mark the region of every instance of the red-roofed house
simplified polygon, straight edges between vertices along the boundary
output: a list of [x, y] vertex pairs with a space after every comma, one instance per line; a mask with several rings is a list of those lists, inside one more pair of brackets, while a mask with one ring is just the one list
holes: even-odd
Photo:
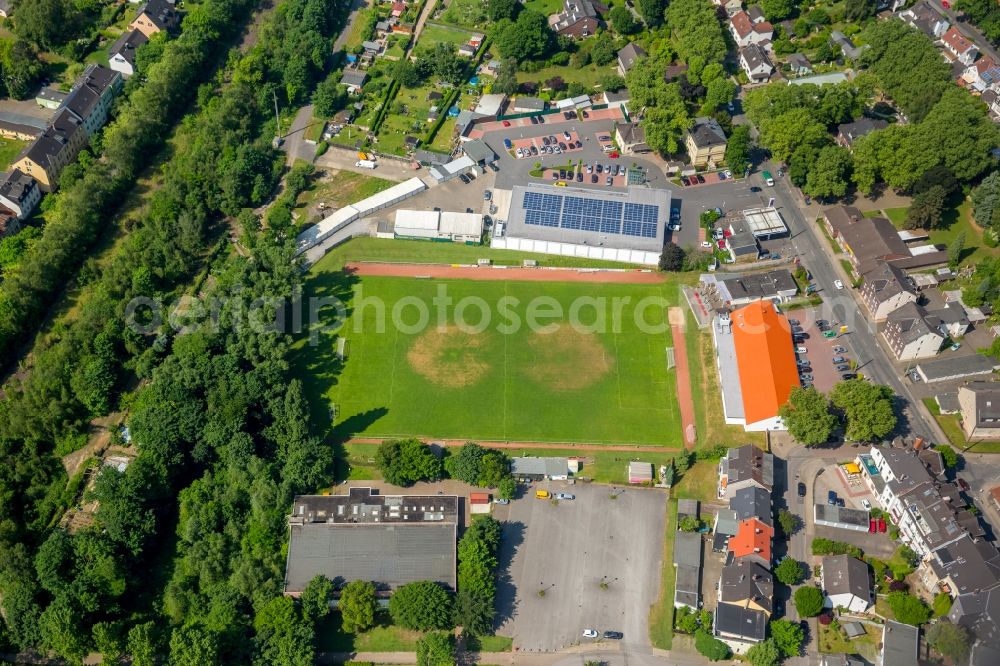
[[941, 41], [948, 53], [960, 62], [966, 65], [970, 65], [975, 61], [979, 54], [978, 48], [960, 32], [953, 26], [941, 36]]
[[771, 547], [774, 531], [772, 527], [755, 517], [751, 517], [739, 523], [736, 534], [730, 537], [728, 544], [728, 548], [735, 558], [749, 558], [759, 563], [766, 568], [771, 568]]
[[993, 59], [988, 56], [983, 56], [978, 59], [964, 71], [962, 77], [964, 81], [972, 86], [977, 91], [982, 92], [1000, 85], [1000, 68]]
[[402, 2], [393, 2], [391, 9], [391, 16], [397, 18], [401, 16], [405, 11], [405, 4]]
[[745, 47], [751, 44], [761, 44], [765, 42], [770, 42], [773, 38], [773, 25], [766, 21], [754, 22], [746, 11], [741, 11], [734, 15], [730, 22], [730, 31], [739, 47]]

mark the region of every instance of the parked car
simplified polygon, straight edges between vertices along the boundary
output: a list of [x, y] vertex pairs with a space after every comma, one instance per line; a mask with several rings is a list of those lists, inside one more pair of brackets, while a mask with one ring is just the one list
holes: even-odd
[[520, 147], [516, 149], [516, 156], [519, 158], [523, 157], [524, 154], [522, 148], [521, 149]]
[[798, 497], [806, 497], [806, 486], [804, 482], [799, 482], [797, 485], [797, 493]]
[[551, 177], [553, 180], [557, 180], [558, 178], [558, 172], [557, 172], [553, 170], [551, 173]]
[[857, 378], [857, 374], [853, 373], [845, 373], [841, 375], [842, 380], [848, 380], [855, 379]]
[[795, 350], [797, 354], [804, 354], [808, 353], [808, 349], [806, 347], [802, 346], [797, 346]]
[[598, 175], [596, 174], [592, 174], [591, 177], [591, 183], [594, 184], [598, 183], [599, 179]]
[[508, 138], [503, 139], [504, 145], [507, 150], [511, 150], [513, 146], [511, 140]]
[[970, 490], [970, 486], [968, 482], [962, 478], [957, 478], [956, 480], [958, 484], [962, 491], [968, 492]]
[[762, 189], [758, 186], [751, 186], [750, 188], [750, 192], [752, 192], [757, 193], [762, 191]]
[[831, 490], [828, 493], [827, 503], [830, 505], [837, 505], [837, 495], [835, 491]]
[[569, 132], [568, 131], [564, 131], [563, 133], [563, 137], [566, 141], [570, 141], [571, 140], [571, 136]]
[[705, 181], [704, 177], [700, 174], [697, 174], [696, 176], [697, 182], [702, 185]]
[[492, 194], [490, 190], [485, 190], [483, 194], [483, 198], [486, 202], [487, 201], [491, 200]]
[[539, 115], [538, 117], [537, 115], [537, 122], [540, 124], [544, 124], [545, 122], [544, 116]]
[[837, 365], [835, 369], [839, 372], [843, 372], [848, 371], [850, 370], [850, 366], [846, 364], [839, 364], [841, 365]]
[[834, 286], [839, 290], [845, 289], [842, 281], [838, 279], [834, 281]]
[[593, 172], [593, 167], [592, 165], [588, 163], [586, 166], [586, 171], [589, 175], [590, 174]]
[[691, 184], [690, 183], [687, 177], [682, 177], [681, 180], [682, 185], [684, 186], [688, 186]]
[[500, 505], [508, 505], [510, 502], [510, 500], [500, 498], [502, 499], [496, 499], [493, 503]]
[[538, 154], [538, 150], [537, 146], [532, 145], [530, 148], [532, 156], [537, 156]]
[[503, 127], [511, 127], [511, 125], [510, 121], [504, 120], [502, 123]]
[[542, 137], [542, 140], [543, 146], [549, 146], [550, 144], [550, 139], [549, 141], [548, 137]]
[[877, 523], [878, 531], [881, 533], [885, 533], [887, 530], [886, 522], [884, 518], [878, 518]]
[[600, 174], [603, 173], [603, 167], [604, 166], [599, 163], [595, 166], [596, 173]]
[[801, 379], [804, 381], [811, 381], [814, 379], [813, 375], [807, 373], [801, 375]]
[[961, 349], [961, 343], [955, 343], [950, 346], [951, 351], [957, 351], [960, 347]]
[[531, 116], [530, 119], [531, 124], [536, 125], [539, 123], [538, 118], [534, 116]]
[[605, 631], [602, 636], [606, 639], [615, 640], [619, 640], [623, 639], [623, 633], [616, 631]]
[[835, 353], [841, 354], [847, 352], [846, 348], [842, 346], [836, 346], [831, 349]]
[[567, 149], [567, 147], [565, 143], [561, 142], [559, 142], [558, 146], [561, 151], [566, 151]]
[[575, 495], [567, 493], [557, 493], [555, 496], [556, 499], [561, 500], [575, 500]]
[[613, 183], [613, 177], [609, 175], [609, 176], [606, 177], [606, 184], [607, 186], [611, 186]]
[[576, 175], [576, 181], [579, 182], [583, 182], [583, 173], [582, 171], [578, 171]]
[[835, 364], [839, 364], [846, 363], [847, 359], [842, 356], [837, 355], [832, 358], [832, 362]]
[[872, 509], [872, 505], [868, 499], [862, 499], [861, 503], [864, 509], [869, 511]]
[[592, 629], [584, 629], [581, 636], [588, 638], [596, 638], [600, 635], [596, 630]]
[[467, 184], [471, 182], [471, 178], [466, 174], [461, 174], [459, 177], [461, 181], [465, 184]]

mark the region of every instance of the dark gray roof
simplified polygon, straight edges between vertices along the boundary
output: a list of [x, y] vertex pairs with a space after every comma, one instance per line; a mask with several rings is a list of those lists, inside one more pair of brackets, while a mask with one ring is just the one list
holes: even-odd
[[741, 521], [752, 517], [756, 517], [769, 526], [773, 526], [770, 492], [757, 486], [752, 486], [737, 490], [734, 496], [730, 501], [730, 508], [736, 512], [737, 518]]
[[675, 537], [673, 564], [680, 566], [700, 567], [702, 550], [701, 539], [701, 534], [694, 532], [686, 532], [677, 530]]
[[912, 666], [917, 663], [917, 654], [919, 638], [919, 629], [913, 626], [899, 623], [888, 619], [884, 626], [883, 634], [882, 659], [882, 666]]
[[765, 20], [765, 15], [762, 9], [758, 5], [753, 5], [746, 10], [749, 17], [754, 23]]
[[539, 98], [530, 96], [518, 96], [514, 101], [512, 105], [520, 109], [524, 108], [535, 111], [542, 111], [545, 107], [545, 101]]
[[739, 558], [723, 567], [720, 579], [719, 601], [734, 604], [751, 600], [769, 613], [772, 611], [774, 584], [772, 573], [762, 565], [747, 558]]
[[814, 505], [814, 516], [815, 520], [848, 525], [868, 527], [869, 522], [869, 512], [845, 507], [840, 507], [836, 505], [822, 504], [818, 503]]
[[733, 604], [719, 603], [717, 607], [714, 627], [717, 634], [722, 633], [743, 638], [747, 641], [763, 641], [766, 635], [767, 615], [762, 611], [743, 608]]
[[84, 120], [88, 119], [100, 102], [104, 94], [114, 83], [121, 74], [100, 65], [93, 64], [89, 66], [82, 76], [76, 82], [74, 87], [65, 100], [64, 107], [70, 110], [80, 118]]
[[965, 376], [983, 375], [992, 373], [999, 365], [993, 358], [979, 354], [975, 354], [935, 360], [923, 361], [916, 367], [924, 377], [925, 381], [938, 381], [949, 378], [959, 378]]
[[894, 226], [888, 219], [878, 217], [872, 218], [862, 217], [855, 222], [841, 229], [840, 233], [853, 252], [857, 261], [862, 268], [862, 272], [867, 271], [871, 263], [878, 259], [889, 259], [906, 258], [911, 256], [910, 251]]
[[68, 94], [50, 87], [43, 87], [34, 98], [37, 100], [42, 100], [58, 104], [62, 104], [68, 96]]
[[755, 70], [762, 66], [769, 68], [774, 68], [766, 53], [758, 44], [751, 44], [739, 50], [742, 58], [745, 60], [750, 70]]
[[44, 168], [48, 168], [53, 157], [60, 154], [78, 131], [83, 131], [80, 120], [67, 109], [61, 109], [55, 116], [50, 124], [41, 135], [20, 154], [28, 157], [37, 164]]
[[717, 513], [715, 525], [715, 530], [717, 534], [723, 534], [727, 536], [731, 536], [737, 534], [739, 520], [735, 511], [731, 509], [720, 509]]
[[943, 340], [945, 336], [938, 328], [939, 322], [922, 307], [912, 302], [908, 302], [888, 315], [888, 326], [894, 331], [899, 331], [899, 339], [905, 344], [919, 339], [929, 334], [937, 335]]
[[688, 516], [697, 518], [699, 515], [699, 501], [696, 499], [678, 499], [678, 519]]
[[962, 595], [991, 589], [1000, 586], [1000, 555], [995, 546], [985, 541], [975, 541], [970, 537], [966, 536], [953, 543], [943, 547], [931, 554], [930, 565], [939, 578], [949, 577], [957, 588], [952, 592]]
[[729, 485], [748, 479], [752, 479], [767, 489], [773, 488], [774, 476], [774, 464], [773, 455], [751, 444], [736, 448], [730, 448], [724, 461], [725, 470], [728, 476]]
[[617, 133], [621, 136], [623, 141], [628, 145], [643, 144], [646, 142], [645, 131], [639, 122], [633, 121], [626, 123], [616, 123], [615, 128]]
[[675, 587], [675, 602], [683, 603], [693, 608], [697, 608], [700, 597], [701, 570], [702, 562], [702, 535], [695, 532], [689, 532], [677, 531], [675, 535], [674, 554], [674, 563], [676, 568]]
[[994, 587], [989, 590], [967, 594], [961, 594], [956, 598], [948, 615], [948, 620], [965, 627], [973, 633], [976, 639], [971, 661], [971, 666], [995, 666], [999, 661], [990, 659], [1000, 655], [1000, 587]]
[[848, 555], [836, 555], [825, 557], [822, 562], [823, 582], [827, 596], [850, 594], [866, 600], [871, 600], [871, 587], [868, 566], [865, 562]]
[[367, 73], [363, 71], [352, 70], [348, 70], [343, 73], [340, 83], [346, 85], [353, 85], [359, 87], [363, 85], [367, 78]]
[[19, 206], [26, 200], [29, 194], [37, 185], [35, 180], [26, 174], [15, 168], [11, 172], [0, 177], [0, 195], [11, 201], [17, 202]]
[[864, 218], [858, 207], [838, 205], [823, 210], [824, 216], [837, 234], [841, 233], [845, 229]]
[[883, 260], [877, 260], [863, 276], [865, 287], [863, 291], [871, 296], [876, 303], [882, 303], [903, 292], [916, 294], [911, 280], [904, 270]]
[[430, 165], [442, 165], [452, 161], [452, 157], [446, 154], [430, 151], [423, 149], [417, 149], [414, 153], [414, 157], [418, 162]]
[[788, 56], [787, 61], [789, 64], [798, 69], [811, 69], [811, 64], [807, 57], [800, 53], [795, 53]]
[[430, 580], [454, 589], [456, 584], [456, 535], [458, 516], [458, 498], [454, 496], [373, 496], [368, 488], [352, 488], [348, 496], [301, 496], [295, 498], [290, 519], [291, 531], [285, 577], [285, 593], [300, 593], [315, 575], [322, 574], [333, 580], [367, 580], [392, 589], [410, 582]]
[[734, 300], [751, 299], [770, 299], [778, 296], [779, 292], [792, 290], [797, 292], [797, 285], [791, 273], [785, 269], [779, 269], [768, 272], [728, 277], [721, 280], [725, 285]]
[[647, 53], [638, 45], [634, 43], [629, 43], [619, 51], [617, 55], [619, 63], [624, 71], [627, 72], [633, 67], [636, 62], [647, 57]]
[[858, 120], [842, 124], [838, 126], [838, 134], [849, 147], [859, 138], [877, 130], [883, 129], [888, 126], [888, 122], [880, 119], [872, 119], [863, 117]]
[[176, 19], [174, 6], [166, 0], [147, 0], [139, 9], [136, 15], [137, 17], [144, 13], [159, 29], [164, 30], [168, 29]]
[[726, 144], [726, 137], [721, 127], [715, 119], [700, 117], [695, 119], [695, 123], [690, 132], [694, 144], [699, 148], [706, 148], [714, 146]]
[[568, 474], [568, 462], [567, 458], [550, 457], [515, 457], [511, 459], [511, 470], [513, 475], [530, 475], [559, 476]]
[[976, 426], [1000, 427], [1000, 383], [992, 382], [971, 382], [959, 388], [971, 391], [975, 397], [975, 415], [966, 415], [966, 418], [972, 417]]
[[135, 55], [138, 48], [148, 42], [148, 38], [139, 30], [133, 30], [122, 35], [112, 46], [109, 51], [110, 56], [119, 55], [131, 65], [134, 67], [135, 63]]
[[462, 149], [466, 156], [478, 163], [483, 162], [487, 163], [495, 161], [497, 157], [496, 153], [481, 139], [477, 139], [462, 143]]

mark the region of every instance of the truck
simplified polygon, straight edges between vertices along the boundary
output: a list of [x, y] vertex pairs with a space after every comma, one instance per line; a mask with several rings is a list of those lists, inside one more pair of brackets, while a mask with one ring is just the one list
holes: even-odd
[[376, 162], [369, 160], [360, 160], [356, 162], [355, 166], [360, 168], [371, 169], [376, 169]]
[[771, 173], [768, 171], [763, 171], [762, 176], [767, 186], [774, 187], [774, 180]]

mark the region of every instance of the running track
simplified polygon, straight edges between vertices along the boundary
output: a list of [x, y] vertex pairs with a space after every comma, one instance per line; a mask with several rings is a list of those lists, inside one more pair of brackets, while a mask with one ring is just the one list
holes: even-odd
[[359, 276], [376, 276], [434, 278], [491, 281], [524, 281], [547, 282], [559, 281], [593, 283], [646, 284], [661, 284], [665, 281], [663, 276], [654, 271], [611, 271], [568, 269], [512, 268], [490, 267], [474, 267], [457, 265], [362, 262], [363, 263], [348, 263], [345, 267], [346, 271]]

